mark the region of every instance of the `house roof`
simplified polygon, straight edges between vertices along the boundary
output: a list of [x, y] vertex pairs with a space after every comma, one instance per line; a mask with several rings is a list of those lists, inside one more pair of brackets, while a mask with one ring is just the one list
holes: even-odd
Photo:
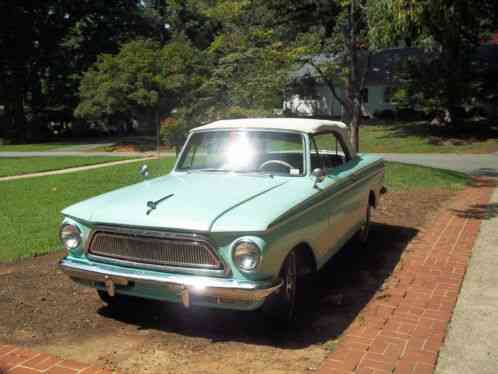
[[[366, 78], [366, 85], [381, 85], [398, 84], [402, 80], [400, 63], [405, 61], [421, 59], [425, 56], [429, 56], [431, 52], [427, 50], [411, 47], [413, 48], [397, 48], [387, 49], [374, 53], [370, 57], [370, 63]], [[498, 64], [498, 44], [487, 44], [479, 46], [475, 54], [469, 57], [476, 63], [487, 69], [495, 69]], [[300, 80], [307, 77], [319, 78], [319, 74], [310, 63], [306, 63], [290, 75], [290, 78], [294, 80]], [[312, 58], [314, 64], [319, 65], [334, 62], [336, 56], [329, 54], [320, 54]], [[362, 56], [363, 61], [366, 56]]]
[[[393, 83], [399, 81], [399, 75], [396, 68], [400, 62], [412, 58], [416, 58], [423, 55], [423, 50], [416, 48], [395, 48], [391, 49], [386, 49], [371, 55], [369, 69], [367, 73], [366, 80], [367, 85], [384, 84]], [[300, 80], [307, 77], [319, 78], [319, 74], [311, 63], [306, 63], [289, 75], [292, 80]], [[312, 63], [316, 65], [321, 65], [334, 62], [336, 56], [332, 54], [320, 54], [312, 57]], [[360, 64], [365, 65], [366, 56], [363, 54]]]
[[386, 49], [371, 55], [369, 69], [366, 78], [366, 83], [370, 85], [383, 84], [392, 84], [397, 83], [402, 79], [400, 76], [400, 63], [406, 61], [423, 58], [424, 53], [423, 49], [417, 48], [396, 48], [392, 49]]

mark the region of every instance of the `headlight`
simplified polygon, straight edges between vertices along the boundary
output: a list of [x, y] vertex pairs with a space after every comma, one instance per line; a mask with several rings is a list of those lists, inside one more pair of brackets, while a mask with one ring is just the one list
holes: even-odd
[[81, 233], [78, 227], [72, 224], [63, 224], [60, 230], [60, 238], [65, 248], [69, 250], [77, 248], [81, 242]]
[[260, 262], [261, 257], [259, 248], [254, 242], [247, 240], [241, 240], [235, 244], [233, 252], [233, 259], [236, 265], [240, 270], [245, 271], [252, 271], [256, 269]]

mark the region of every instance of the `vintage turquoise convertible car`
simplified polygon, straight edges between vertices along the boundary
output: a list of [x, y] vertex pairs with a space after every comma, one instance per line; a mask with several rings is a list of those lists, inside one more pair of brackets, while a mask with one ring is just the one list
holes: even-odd
[[194, 305], [244, 310], [253, 310], [262, 306], [286, 319], [292, 318], [301, 276], [317, 271], [353, 236], [363, 242], [367, 240], [372, 206], [376, 207], [383, 189], [384, 165], [381, 158], [355, 153], [350, 145], [347, 128], [343, 123], [322, 120], [277, 118], [273, 119], [247, 119], [218, 121], [192, 130], [170, 174], [151, 179], [75, 204], [63, 210], [64, 219], [59, 232], [68, 254], [59, 265], [74, 281], [96, 288], [101, 298], [112, 307], [121, 306], [132, 297], [180, 302], [187, 307]]

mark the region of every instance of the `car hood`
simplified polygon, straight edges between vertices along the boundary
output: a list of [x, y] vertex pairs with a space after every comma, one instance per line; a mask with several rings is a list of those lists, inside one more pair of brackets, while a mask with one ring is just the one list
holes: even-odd
[[[275, 177], [196, 172], [188, 174], [172, 174], [143, 182], [107, 193], [78, 203], [63, 210], [64, 215], [96, 224], [106, 224], [147, 227], [152, 228], [163, 228], [194, 231], [211, 231], [216, 221], [234, 209], [271, 191], [277, 190], [287, 183], [288, 179]], [[156, 208], [151, 210], [148, 206], [148, 202], [157, 202]], [[251, 218], [239, 217], [243, 221]]]

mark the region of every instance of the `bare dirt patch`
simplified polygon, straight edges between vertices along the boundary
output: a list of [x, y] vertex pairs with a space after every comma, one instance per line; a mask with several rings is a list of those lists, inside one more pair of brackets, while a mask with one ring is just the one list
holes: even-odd
[[350, 242], [314, 279], [309, 298], [302, 308], [299, 320], [295, 327], [286, 331], [277, 330], [258, 313], [235, 312], [200, 308], [184, 309], [181, 305], [144, 301], [119, 312], [113, 312], [101, 303], [94, 290], [83, 288], [74, 284], [56, 268], [57, 260], [64, 254], [58, 253], [9, 264], [0, 264], [0, 341], [29, 347], [68, 358], [121, 370], [127, 373], [252, 373], [302, 373], [316, 370], [334, 347], [334, 342], [350, 324], [391, 273], [408, 243], [438, 209], [453, 195], [449, 192], [438, 190], [387, 193], [375, 215], [370, 245], [363, 249]]

